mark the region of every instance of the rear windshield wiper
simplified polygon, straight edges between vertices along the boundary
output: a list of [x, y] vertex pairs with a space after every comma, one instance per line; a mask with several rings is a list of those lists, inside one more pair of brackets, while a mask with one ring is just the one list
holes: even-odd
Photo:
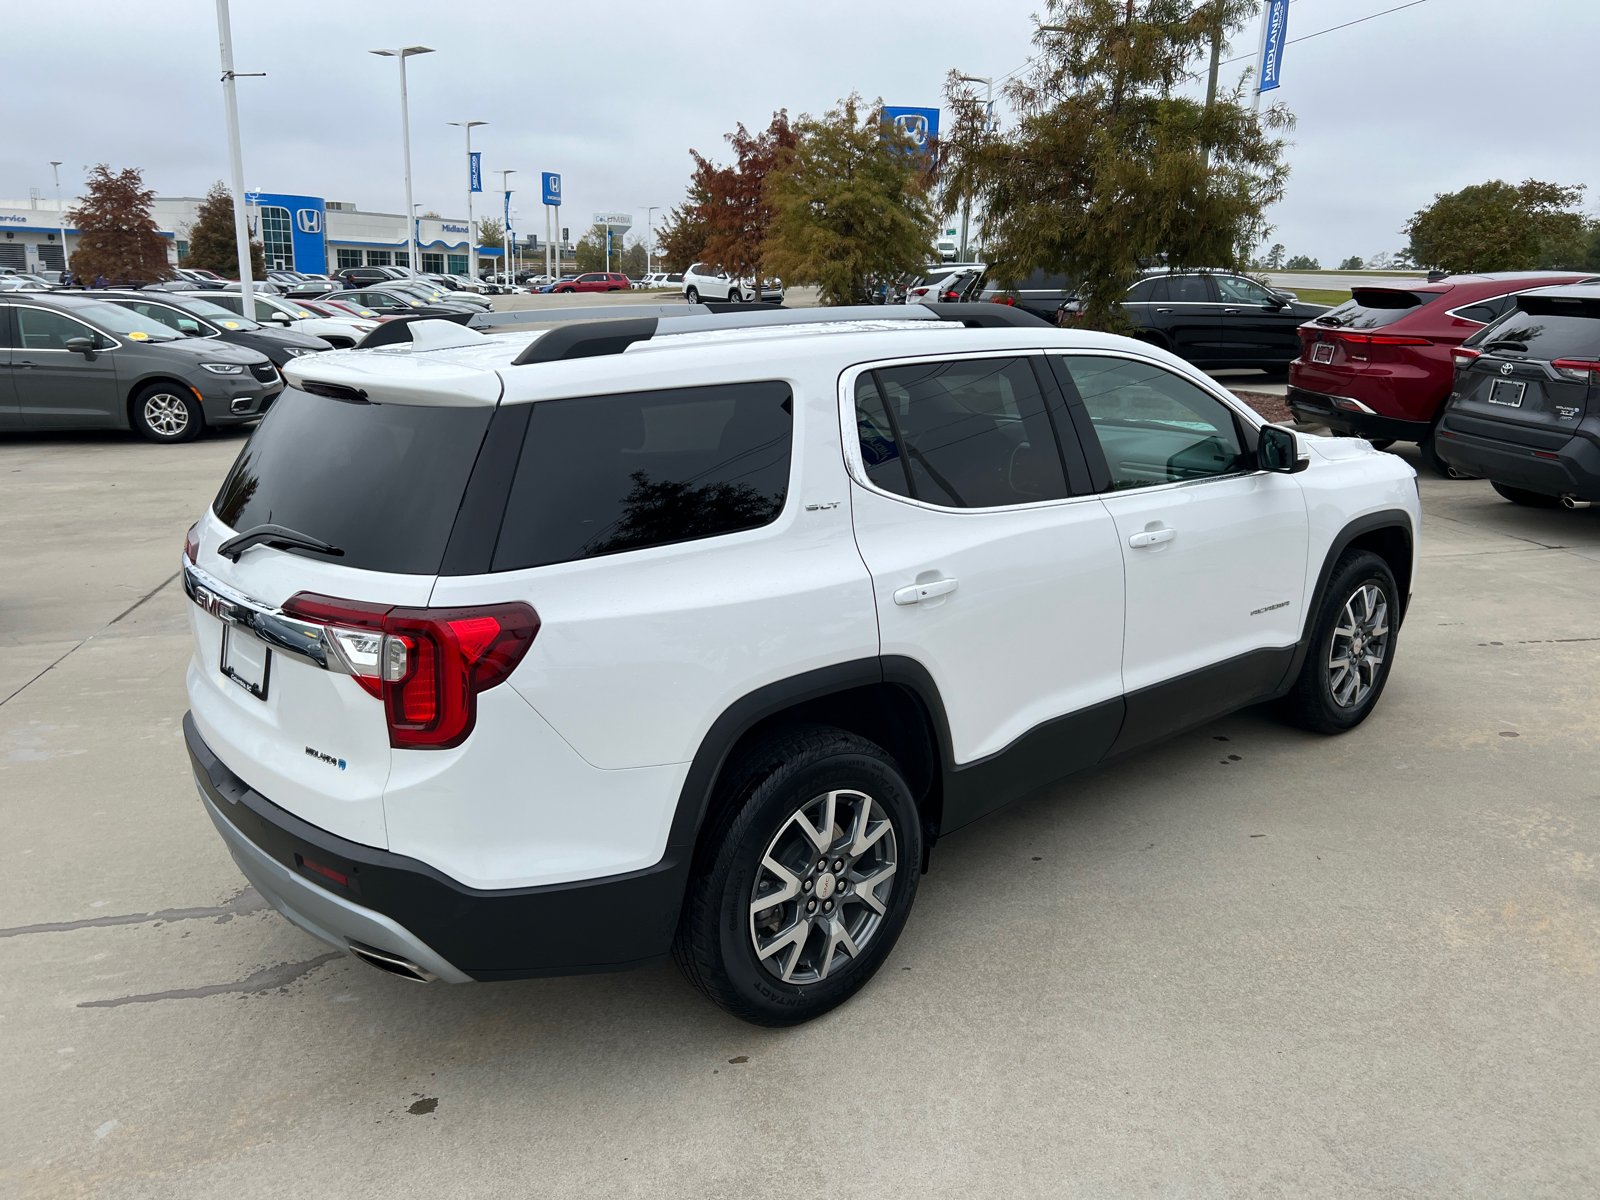
[[222, 543], [218, 548], [218, 553], [236, 563], [240, 560], [243, 552], [257, 545], [265, 545], [280, 549], [299, 548], [335, 557], [342, 557], [345, 551], [324, 541], [285, 527], [274, 524], [264, 524], [252, 528]]

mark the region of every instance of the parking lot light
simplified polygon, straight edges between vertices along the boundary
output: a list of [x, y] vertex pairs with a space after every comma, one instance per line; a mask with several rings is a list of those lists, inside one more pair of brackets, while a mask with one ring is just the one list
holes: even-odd
[[[398, 60], [400, 89], [405, 202], [408, 217], [413, 211], [409, 139], [409, 129], [405, 62], [408, 57], [433, 52], [433, 48], [417, 45], [404, 48], [371, 50], [372, 54], [385, 57], [394, 57]], [[417, 249], [415, 223], [411, 222], [408, 232], [408, 269], [417, 272]]]

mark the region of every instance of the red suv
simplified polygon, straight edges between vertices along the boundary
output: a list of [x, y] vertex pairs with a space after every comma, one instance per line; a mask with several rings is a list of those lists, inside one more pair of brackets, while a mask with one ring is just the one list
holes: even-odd
[[1451, 351], [1462, 341], [1514, 307], [1514, 295], [1533, 288], [1594, 279], [1583, 273], [1546, 271], [1458, 275], [1427, 283], [1375, 283], [1353, 289], [1351, 300], [1298, 327], [1302, 353], [1289, 367], [1288, 405], [1299, 421], [1324, 424], [1336, 433], [1364, 437], [1384, 446], [1396, 441], [1417, 441], [1427, 462], [1441, 475], [1459, 474], [1435, 453], [1434, 432], [1438, 417], [1451, 393], [1454, 365]]
[[580, 292], [609, 292], [629, 289], [632, 286], [625, 275], [618, 273], [593, 272], [580, 275], [576, 280], [563, 280], [553, 290], [561, 293]]

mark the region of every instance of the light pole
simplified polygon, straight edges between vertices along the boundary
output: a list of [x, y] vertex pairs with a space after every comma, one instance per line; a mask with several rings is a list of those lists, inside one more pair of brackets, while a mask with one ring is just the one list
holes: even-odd
[[[415, 224], [410, 220], [413, 209], [409, 139], [409, 127], [406, 76], [406, 59], [411, 56], [433, 52], [432, 48], [419, 45], [394, 49], [378, 49], [370, 51], [374, 55], [397, 58], [399, 71], [403, 153], [405, 208], [408, 224], [408, 270], [414, 274], [417, 270], [417, 253]], [[227, 0], [219, 0], [220, 5]]]
[[647, 209], [647, 274], [651, 273], [651, 256], [653, 248], [653, 211], [658, 211], [661, 206], [652, 206]]
[[234, 224], [241, 285], [242, 312], [253, 315], [253, 283], [249, 233], [246, 222], [244, 176], [235, 83], [238, 76], [233, 67], [229, 0], [217, 0], [217, 17], [226, 118], [228, 130], [234, 205]]
[[62, 276], [66, 273], [68, 265], [66, 251], [66, 240], [63, 208], [59, 177], [59, 167], [63, 162], [59, 160], [51, 160], [53, 170], [58, 210], [58, 221], [63, 259]]
[[463, 122], [449, 122], [450, 125], [463, 128], [465, 133], [469, 183], [467, 197], [469, 256], [469, 274], [475, 284], [479, 277], [479, 267], [477, 255], [477, 236], [473, 216], [473, 187], [471, 139], [471, 128], [488, 124], [483, 121], [467, 121]]
[[512, 193], [508, 186], [508, 176], [517, 173], [517, 169], [506, 169], [499, 172], [502, 176], [502, 188], [504, 208], [503, 215], [502, 241], [504, 281], [508, 287], [512, 284], [511, 254], [512, 250], [511, 205], [510, 200]]
[[[960, 255], [962, 262], [970, 261], [968, 246], [968, 230], [970, 215], [970, 193], [963, 197]], [[986, 86], [985, 121], [985, 135], [989, 132], [992, 120], [992, 89], [993, 79], [989, 77], [978, 77], [962, 75], [959, 80], [969, 82], [983, 82]]]

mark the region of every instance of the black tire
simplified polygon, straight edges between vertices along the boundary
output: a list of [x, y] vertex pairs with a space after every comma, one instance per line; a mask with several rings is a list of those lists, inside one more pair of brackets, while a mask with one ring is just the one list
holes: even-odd
[[188, 442], [200, 436], [205, 427], [205, 419], [200, 405], [188, 388], [181, 385], [158, 382], [145, 386], [134, 398], [130, 407], [131, 422], [135, 430], [148, 441], [164, 444]]
[[1559, 497], [1513, 487], [1496, 482], [1490, 484], [1498, 494], [1507, 500], [1519, 505], [1540, 508], [1561, 508], [1561, 502]]
[[1370, 443], [1374, 449], [1381, 451], [1386, 450], [1395, 444], [1395, 439], [1370, 439]]
[[[694, 863], [673, 952], [681, 971], [706, 997], [732, 1015], [759, 1026], [796, 1025], [822, 1015], [847, 1000], [871, 978], [893, 948], [914, 902], [922, 856], [922, 830], [915, 801], [894, 760], [875, 744], [839, 729], [819, 726], [785, 731], [752, 747], [725, 770]], [[852, 829], [877, 829], [875, 815], [890, 825], [852, 865], [848, 852]], [[803, 819], [814, 832], [823, 829], [822, 807], [837, 796], [825, 857], [796, 822]], [[793, 897], [769, 889], [781, 879], [765, 865], [772, 857], [792, 871]], [[852, 930], [860, 951], [850, 955], [821, 922]], [[866, 882], [877, 876], [882, 881], [864, 892], [844, 879]], [[756, 914], [752, 903], [771, 896], [775, 903]], [[757, 937], [767, 937], [767, 960], [758, 957]], [[831, 873], [834, 863], [847, 863], [840, 874]]]
[[[1282, 704], [1290, 721], [1314, 733], [1335, 734], [1350, 730], [1367, 718], [1381, 695], [1393, 665], [1400, 608], [1397, 583], [1386, 561], [1366, 550], [1349, 550], [1336, 562], [1316, 614], [1310, 646], [1295, 685]], [[1374, 587], [1381, 593], [1384, 608], [1373, 624], [1382, 626], [1381, 662], [1372, 666], [1370, 644], [1379, 641], [1376, 633], [1363, 636], [1359, 642], [1340, 631], [1352, 627], [1361, 633], [1363, 601], [1356, 597]], [[1329, 664], [1337, 653], [1347, 665], [1341, 673]], [[1358, 617], [1354, 625], [1346, 625], [1348, 604]]]
[[699, 303], [699, 293], [696, 287], [692, 286], [686, 289], [685, 294], [688, 303], [695, 304]]

